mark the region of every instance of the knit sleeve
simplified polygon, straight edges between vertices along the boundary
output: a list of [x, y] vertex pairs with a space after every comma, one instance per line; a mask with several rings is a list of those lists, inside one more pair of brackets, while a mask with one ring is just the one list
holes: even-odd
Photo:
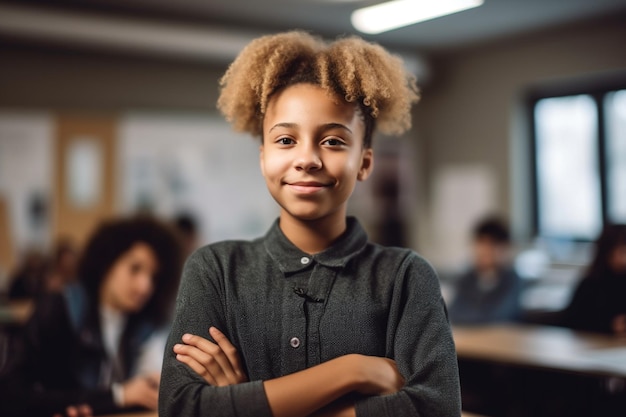
[[398, 269], [388, 324], [387, 339], [387, 356], [395, 360], [399, 370], [406, 380], [404, 388], [392, 395], [366, 397], [356, 403], [357, 417], [411, 416], [428, 417], [448, 417], [461, 415], [460, 387], [456, 353], [446, 310], [435, 271], [429, 264], [415, 253], [410, 253]]
[[187, 333], [208, 337], [208, 329], [211, 325], [224, 330], [226, 323], [223, 288], [223, 275], [218, 258], [209, 246], [193, 254], [185, 265], [177, 299], [173, 324], [165, 349], [159, 397], [159, 417], [190, 416], [202, 416], [209, 415], [217, 417], [235, 416], [242, 417], [271, 417], [271, 413], [264, 389], [262, 381], [254, 381], [223, 387], [211, 386], [186, 365], [176, 360], [173, 347], [176, 343], [180, 343], [183, 335]]

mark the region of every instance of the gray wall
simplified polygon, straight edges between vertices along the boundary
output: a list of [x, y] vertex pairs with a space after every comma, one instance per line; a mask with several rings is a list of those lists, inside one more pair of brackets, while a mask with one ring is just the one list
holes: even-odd
[[46, 47], [4, 42], [0, 41], [0, 107], [29, 107], [90, 109], [103, 110], [121, 110], [130, 108], [214, 111], [218, 88], [218, 80], [227, 65], [189, 60], [158, 59], [147, 56], [134, 56], [117, 54], [110, 51], [89, 51], [51, 46]]
[[425, 254], [438, 262], [445, 263], [445, 254], [440, 252], [446, 245], [441, 242], [435, 245], [434, 241], [441, 238], [440, 230], [434, 230], [432, 200], [435, 192], [433, 183], [437, 173], [443, 168], [472, 164], [483, 165], [494, 174], [496, 183], [496, 209], [511, 219], [516, 237], [523, 242], [529, 238], [531, 219], [529, 141], [523, 105], [523, 94], [530, 88], [540, 84], [575, 82], [580, 78], [602, 78], [614, 72], [622, 73], [622, 80], [626, 80], [626, 16], [610, 17], [594, 23], [577, 24], [444, 55], [433, 57], [433, 81], [424, 88], [422, 103], [417, 105], [415, 123], [419, 133], [420, 153], [417, 161], [422, 165], [422, 209], [419, 215], [418, 246]]

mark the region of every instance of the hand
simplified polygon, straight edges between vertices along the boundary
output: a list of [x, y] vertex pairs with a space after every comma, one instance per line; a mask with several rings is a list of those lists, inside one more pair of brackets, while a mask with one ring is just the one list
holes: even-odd
[[626, 314], [622, 314], [613, 318], [612, 323], [612, 329], [614, 333], [615, 334], [619, 336], [626, 336]]
[[197, 335], [185, 334], [182, 339], [185, 344], [176, 344], [173, 351], [177, 354], [176, 358], [190, 367], [208, 383], [214, 386], [224, 386], [237, 384], [248, 381], [247, 376], [243, 370], [237, 349], [233, 346], [224, 334], [215, 327], [210, 327], [209, 332], [217, 344], [210, 341]]
[[398, 370], [395, 361], [389, 358], [359, 355], [348, 355], [358, 362], [356, 366], [361, 376], [361, 382], [356, 391], [362, 394], [369, 395], [383, 395], [395, 393], [401, 389], [405, 384], [405, 380]]
[[129, 380], [122, 385], [123, 389], [124, 407], [140, 406], [152, 410], [156, 410], [158, 406], [158, 394], [160, 375], [159, 371], [152, 373], [135, 377]]
[[[70, 417], [93, 417], [93, 412], [90, 406], [86, 404], [82, 404], [80, 405], [72, 406], [68, 406], [66, 409], [65, 416]], [[53, 417], [63, 417], [63, 415], [58, 413], [53, 415]]]

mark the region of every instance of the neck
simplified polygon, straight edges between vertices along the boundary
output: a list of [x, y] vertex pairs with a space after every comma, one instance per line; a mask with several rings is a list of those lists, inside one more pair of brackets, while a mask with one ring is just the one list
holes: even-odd
[[105, 296], [105, 295], [101, 294], [100, 297], [100, 301], [99, 305], [101, 310], [106, 309], [104, 310], [113, 311], [118, 313], [122, 313], [121, 309], [120, 309], [115, 305], [111, 301], [110, 299]]
[[309, 254], [313, 254], [321, 252], [329, 247], [343, 234], [347, 227], [346, 223], [345, 212], [340, 216], [329, 216], [321, 219], [313, 220], [303, 220], [281, 213], [280, 220], [280, 227], [285, 236], [297, 247], [304, 252]]

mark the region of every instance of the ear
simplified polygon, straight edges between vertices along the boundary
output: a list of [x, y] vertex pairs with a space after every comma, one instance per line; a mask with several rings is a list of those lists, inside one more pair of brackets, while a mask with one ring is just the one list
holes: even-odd
[[372, 172], [374, 164], [374, 156], [372, 148], [366, 148], [363, 152], [361, 159], [361, 166], [357, 175], [357, 180], [362, 181], [366, 180]]

